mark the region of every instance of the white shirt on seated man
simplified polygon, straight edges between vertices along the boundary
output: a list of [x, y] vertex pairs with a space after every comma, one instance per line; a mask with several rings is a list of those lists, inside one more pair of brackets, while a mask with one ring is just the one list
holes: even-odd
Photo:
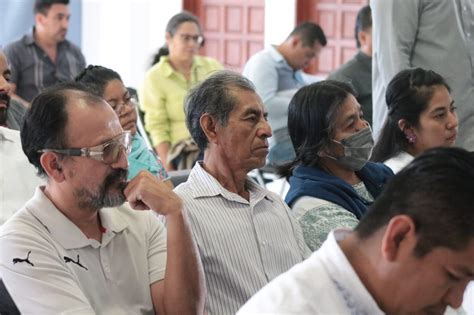
[[466, 306], [472, 308], [472, 287], [466, 292], [466, 287], [474, 278], [474, 220], [472, 187], [474, 183], [474, 154], [459, 148], [439, 148], [426, 151], [400, 172], [395, 175], [354, 230], [338, 230], [331, 232], [325, 243], [306, 260], [275, 279], [256, 294], [239, 310], [238, 315], [251, 314], [442, 314], [446, 312], [462, 314], [463, 310], [452, 310], [461, 307], [464, 298], [468, 299]]
[[4, 127], [0, 127], [0, 174], [2, 174], [0, 177], [0, 225], [6, 221], [30, 199], [33, 195], [36, 187], [41, 185], [43, 182], [36, 174], [34, 167], [28, 161], [21, 148], [20, 134], [18, 131], [9, 129]]

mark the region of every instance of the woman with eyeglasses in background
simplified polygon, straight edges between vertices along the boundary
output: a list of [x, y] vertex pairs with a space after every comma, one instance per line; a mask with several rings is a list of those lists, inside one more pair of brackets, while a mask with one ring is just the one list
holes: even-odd
[[431, 148], [443, 146], [454, 146], [457, 134], [458, 120], [455, 110], [454, 101], [450, 94], [450, 88], [442, 77], [434, 71], [416, 68], [401, 71], [392, 79], [387, 88], [386, 101], [388, 108], [388, 115], [370, 160], [378, 162], [383, 162], [396, 173], [400, 170], [418, 155]]
[[[183, 105], [185, 96], [190, 88], [206, 78], [211, 72], [223, 68], [216, 59], [196, 55], [204, 41], [200, 24], [197, 17], [187, 12], [182, 12], [173, 16], [168, 23], [166, 29], [166, 45], [161, 48], [154, 60], [154, 64], [146, 75], [143, 87], [139, 92], [141, 107], [145, 114], [145, 127], [158, 154], [168, 170], [178, 169], [182, 158], [175, 150], [189, 150], [191, 137], [185, 123], [184, 109]], [[174, 156], [179, 156], [171, 162], [169, 158], [170, 154]]]
[[166, 179], [168, 176], [161, 161], [157, 158], [155, 154], [148, 149], [144, 140], [137, 131], [137, 112], [135, 107], [135, 103], [126, 87], [125, 87], [119, 74], [113, 70], [100, 66], [90, 65], [80, 73], [75, 79], [75, 81], [84, 85], [93, 93], [101, 97], [107, 101], [114, 110], [118, 116], [123, 129], [131, 132], [132, 138], [132, 146], [131, 151], [128, 155], [129, 166], [128, 171], [128, 178], [129, 180], [136, 176], [141, 170], [146, 170], [162, 179]]
[[355, 92], [351, 86], [342, 82], [326, 80], [303, 87], [293, 96], [288, 109], [288, 128], [291, 140], [297, 157], [290, 163], [280, 168], [281, 175], [289, 178], [290, 188], [285, 200], [301, 225], [306, 243], [311, 250], [316, 251], [325, 240], [330, 231], [339, 227], [355, 227], [374, 200], [380, 193], [385, 183], [394, 174], [385, 164], [368, 162], [374, 143], [370, 126], [363, 116], [361, 108], [355, 97]]

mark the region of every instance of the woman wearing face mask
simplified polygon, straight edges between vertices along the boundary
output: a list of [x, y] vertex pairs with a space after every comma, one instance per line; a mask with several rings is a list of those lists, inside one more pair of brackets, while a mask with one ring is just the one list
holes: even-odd
[[141, 170], [146, 170], [162, 179], [166, 179], [168, 176], [161, 161], [151, 152], [148, 149], [143, 138], [138, 134], [136, 125], [137, 115], [135, 105], [129, 92], [124, 85], [118, 73], [110, 69], [100, 66], [90, 65], [85, 69], [76, 77], [75, 81], [83, 84], [93, 93], [103, 98], [109, 103], [116, 113], [124, 130], [130, 130], [132, 134], [132, 150], [128, 157], [129, 164], [128, 175], [129, 180], [136, 176]]
[[[215, 59], [196, 55], [203, 42], [203, 38], [200, 23], [195, 16], [187, 12], [177, 14], [171, 18], [166, 27], [166, 46], [161, 49], [153, 62], [155, 63], [146, 75], [143, 87], [140, 92], [141, 105], [145, 115], [145, 125], [156, 151], [166, 166], [167, 170], [180, 169], [184, 167], [182, 161], [186, 157], [184, 152], [195, 149], [198, 153], [197, 146], [191, 144], [191, 137], [185, 124], [184, 105], [183, 107], [184, 98], [190, 88], [206, 78], [212, 72], [223, 68]], [[183, 151], [181, 155], [179, 150]]]
[[455, 142], [457, 134], [458, 121], [453, 100], [450, 94], [450, 88], [441, 76], [430, 70], [424, 70], [419, 68], [402, 71], [396, 75], [388, 85], [386, 95], [386, 101], [388, 108], [388, 116], [371, 158], [372, 161], [383, 162], [396, 173], [412, 160], [416, 156], [428, 149], [441, 146], [452, 146]]
[[289, 178], [290, 188], [285, 200], [301, 224], [307, 245], [313, 250], [318, 249], [330, 231], [338, 227], [354, 227], [380, 192], [387, 179], [394, 174], [384, 164], [368, 162], [373, 146], [373, 140], [370, 127], [363, 117], [360, 106], [354, 96], [356, 92], [348, 85], [341, 82], [327, 80], [303, 87], [294, 96], [289, 105], [288, 114], [288, 129], [296, 154], [296, 159], [281, 169], [283, 175]]

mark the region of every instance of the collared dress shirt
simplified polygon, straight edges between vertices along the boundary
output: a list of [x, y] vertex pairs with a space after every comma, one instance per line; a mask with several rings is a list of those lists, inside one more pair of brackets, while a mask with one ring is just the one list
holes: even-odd
[[311, 255], [312, 256], [277, 278], [261, 290], [253, 297], [239, 310], [238, 315], [251, 314], [291, 314], [308, 315], [319, 314], [323, 315], [332, 314], [361, 314], [380, 315], [384, 314], [360, 279], [338, 244], [338, 240], [342, 239], [351, 231], [342, 229], [331, 232], [321, 248]]
[[38, 94], [46, 88], [60, 82], [65, 82], [70, 81], [85, 68], [85, 59], [79, 48], [68, 40], [65, 40], [58, 44], [56, 61], [54, 63], [48, 56], [34, 41], [34, 27], [31, 32], [25, 35], [20, 39], [6, 46], [4, 50], [10, 65], [12, 73], [11, 82], [16, 84], [16, 94], [22, 98], [29, 102]]
[[166, 263], [166, 230], [152, 211], [136, 211], [129, 208], [127, 204], [113, 208], [104, 208], [99, 211], [103, 231], [102, 242], [87, 238], [80, 229], [58, 210], [43, 192], [44, 187], [38, 187], [33, 198], [3, 226], [0, 232], [0, 269], [5, 285], [22, 314], [154, 314], [150, 289], [150, 285], [164, 278]]
[[261, 187], [249, 178], [245, 183], [250, 195], [249, 201], [234, 193], [228, 191], [212, 176], [204, 170], [200, 163], [196, 163], [190, 174], [188, 181], [178, 186], [175, 191], [183, 200], [185, 210], [189, 216], [193, 234], [198, 246], [199, 252], [204, 268], [206, 278], [208, 298], [206, 304], [209, 313], [218, 315], [233, 314], [256, 292], [273, 279], [310, 255], [309, 249], [305, 245], [300, 227], [290, 214], [289, 209], [279, 196]]

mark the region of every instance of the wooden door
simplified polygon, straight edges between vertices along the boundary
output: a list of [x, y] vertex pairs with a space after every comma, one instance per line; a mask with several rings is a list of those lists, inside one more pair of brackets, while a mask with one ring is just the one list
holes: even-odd
[[200, 52], [204, 55], [213, 57], [220, 61], [226, 68], [240, 72], [249, 57], [264, 47], [264, 4], [265, 0], [184, 0], [183, 5], [184, 9], [192, 12], [198, 16], [201, 22], [205, 39], [205, 44]]
[[323, 50], [319, 58], [312, 63], [306, 71], [325, 76], [345, 62], [352, 58], [357, 51], [354, 32], [356, 17], [360, 8], [368, 4], [368, 0], [297, 0], [297, 22], [308, 21], [312, 21], [319, 24], [323, 28], [328, 40], [328, 44]]

